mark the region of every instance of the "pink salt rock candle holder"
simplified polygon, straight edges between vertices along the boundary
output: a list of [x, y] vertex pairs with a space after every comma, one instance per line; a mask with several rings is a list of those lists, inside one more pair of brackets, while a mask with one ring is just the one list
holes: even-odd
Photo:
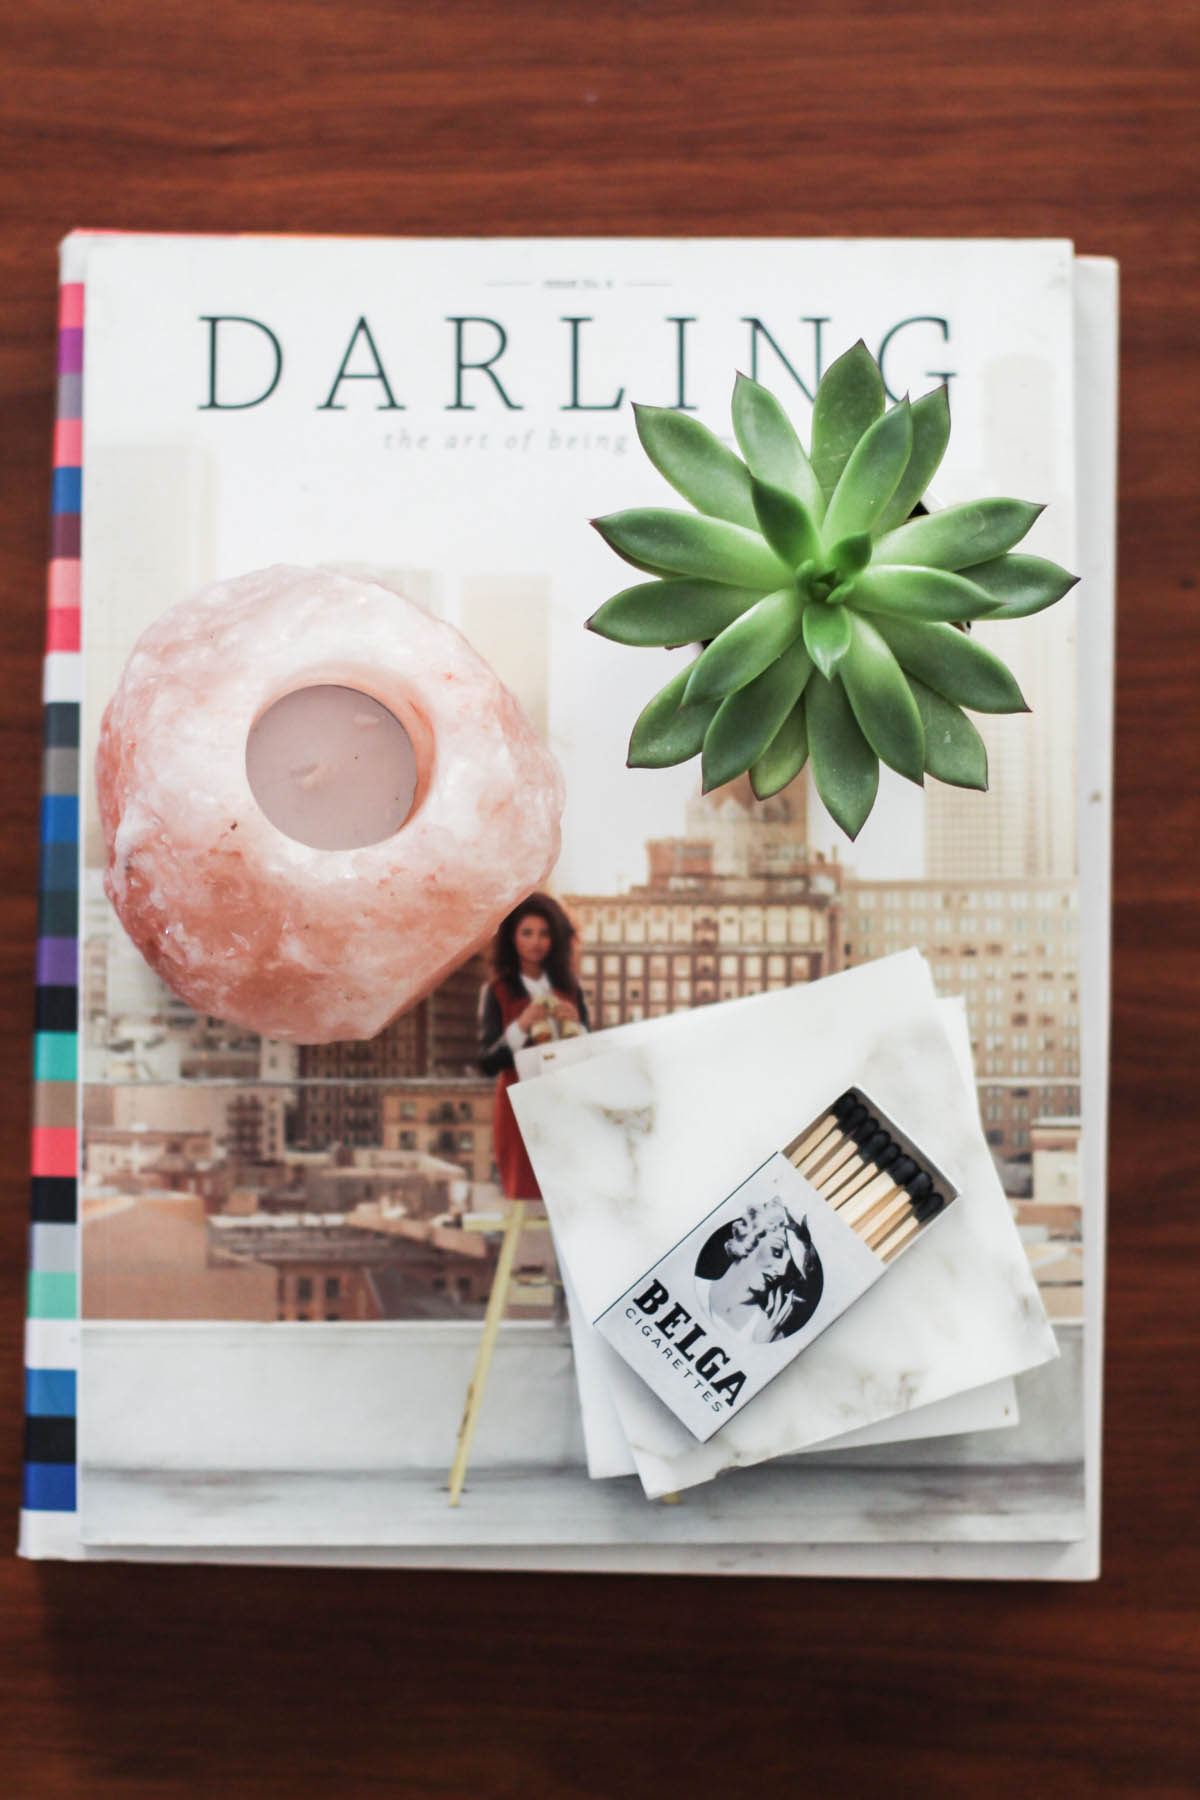
[[96, 763], [99, 808], [108, 848], [105, 888], [126, 931], [161, 978], [193, 1007], [271, 1037], [311, 1043], [372, 1037], [487, 942], [506, 913], [544, 880], [559, 854], [562, 774], [519, 703], [459, 632], [389, 589], [328, 570], [277, 566], [208, 587], [165, 612], [138, 640], [102, 721]]

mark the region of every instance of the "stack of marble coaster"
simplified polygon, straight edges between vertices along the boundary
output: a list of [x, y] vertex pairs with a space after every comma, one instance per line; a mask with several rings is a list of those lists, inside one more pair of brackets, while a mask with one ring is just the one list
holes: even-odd
[[[597, 1478], [636, 1472], [649, 1498], [678, 1493], [733, 1468], [814, 1450], [1000, 1428], [1017, 1423], [1013, 1376], [1054, 1358], [1058, 1349], [980, 1126], [962, 1005], [938, 999], [925, 961], [915, 950], [803, 986], [627, 1026], [520, 1054], [512, 1102], [543, 1192], [567, 1290], [589, 1472]], [[798, 1150], [797, 1124], [819, 1118], [835, 1094], [859, 1088], [924, 1149], [956, 1198], [877, 1281], [702, 1443], [597, 1331], [594, 1322], [782, 1145]]]

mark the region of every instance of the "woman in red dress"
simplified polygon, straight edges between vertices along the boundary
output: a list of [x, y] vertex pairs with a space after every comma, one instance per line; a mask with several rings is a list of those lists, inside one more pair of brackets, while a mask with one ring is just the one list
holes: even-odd
[[571, 963], [575, 931], [563, 908], [549, 896], [535, 892], [502, 921], [491, 952], [493, 977], [480, 994], [480, 1067], [485, 1074], [498, 1074], [493, 1111], [494, 1148], [503, 1194], [510, 1199], [541, 1199], [540, 1191], [513, 1114], [507, 1091], [516, 1079], [514, 1052], [545, 1032], [587, 1030], [587, 1009]]
[[[479, 1010], [480, 1038], [479, 1066], [484, 1073], [497, 1075], [493, 1114], [495, 1155], [508, 1214], [472, 1379], [469, 1386], [449, 1481], [450, 1505], [457, 1506], [466, 1476], [469, 1453], [482, 1402], [494, 1344], [505, 1306], [528, 1203], [542, 1198], [512, 1110], [508, 1090], [516, 1079], [514, 1052], [528, 1042], [587, 1029], [586, 1006], [571, 962], [575, 931], [561, 905], [543, 893], [533, 893], [502, 922], [491, 949], [492, 978], [482, 991]], [[562, 1289], [557, 1289], [556, 1313], [561, 1317]]]

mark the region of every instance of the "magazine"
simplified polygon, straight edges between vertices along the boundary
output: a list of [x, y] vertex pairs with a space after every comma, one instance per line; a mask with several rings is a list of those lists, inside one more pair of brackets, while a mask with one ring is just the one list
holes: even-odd
[[[1107, 999], [1115, 320], [1115, 271], [1058, 241], [328, 240], [77, 235], [65, 243], [48, 645], [28, 1378], [30, 1430], [22, 1545], [28, 1555], [296, 1556], [500, 1566], [1085, 1576], [1097, 1569]], [[1060, 1354], [1054, 1362], [913, 1412], [726, 1479], [699, 1504], [651, 1505], [614, 1451], [610, 1480], [593, 1478], [551, 1233], [524, 1233], [461, 1508], [446, 1507], [445, 1484], [506, 1218], [491, 1132], [495, 1080], [479, 1068], [478, 1011], [488, 963], [479, 952], [372, 1039], [311, 1046], [268, 1039], [188, 1007], [146, 965], [111, 909], [92, 773], [102, 714], [139, 634], [189, 592], [275, 564], [333, 568], [395, 590], [463, 632], [520, 701], [566, 778], [561, 855], [546, 884], [574, 921], [590, 1032], [656, 1031], [695, 1009], [753, 1001], [915, 948], [966, 1021], [983, 1130]], [[583, 627], [628, 573], [587, 524], [593, 516], [674, 498], [640, 453], [633, 401], [690, 412], [731, 443], [730, 392], [739, 369], [773, 391], [804, 426], [821, 372], [860, 336], [878, 359], [892, 399], [948, 384], [954, 436], [937, 480], [938, 502], [1007, 492], [1048, 503], [1026, 546], [1084, 576], [1066, 600], [1002, 634], [1032, 712], [982, 721], [992, 776], [987, 794], [884, 777], [881, 804], [852, 845], [825, 814], [806, 775], [765, 804], [739, 782], [702, 796], [697, 767], [627, 769], [628, 730], [680, 654], [611, 644]]]

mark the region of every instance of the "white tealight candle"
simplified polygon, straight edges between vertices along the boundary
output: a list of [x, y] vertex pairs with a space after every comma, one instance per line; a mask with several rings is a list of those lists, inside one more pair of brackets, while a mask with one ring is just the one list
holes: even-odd
[[376, 700], [348, 686], [322, 685], [295, 690], [270, 706], [253, 725], [246, 744], [246, 774], [255, 799], [267, 818], [284, 834], [310, 847], [329, 850], [356, 848], [380, 842], [396, 832], [410, 813], [417, 779], [416, 761], [411, 740], [399, 720]]

